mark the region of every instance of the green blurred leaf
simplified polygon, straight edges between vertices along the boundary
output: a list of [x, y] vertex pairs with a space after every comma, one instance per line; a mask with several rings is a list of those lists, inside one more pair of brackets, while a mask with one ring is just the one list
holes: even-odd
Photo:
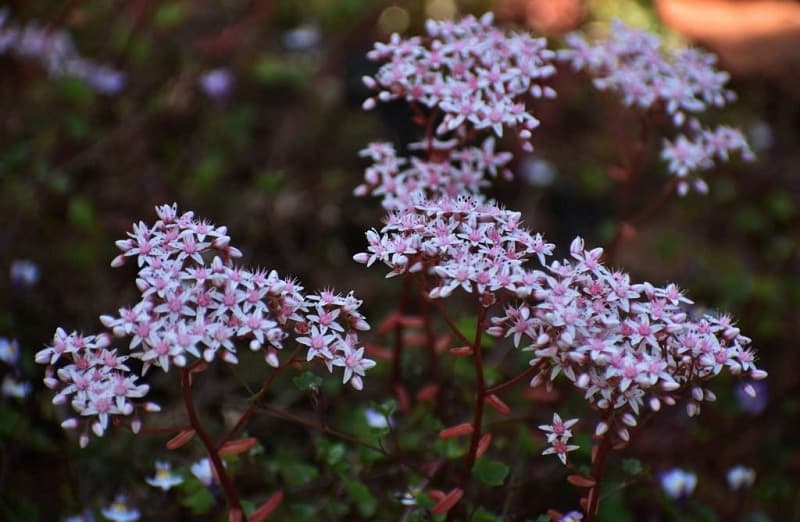
[[638, 459], [623, 459], [622, 464], [622, 469], [626, 474], [633, 475], [638, 475], [644, 471], [642, 464]]
[[216, 503], [214, 497], [208, 489], [204, 487], [195, 490], [190, 493], [181, 500], [182, 505], [189, 508], [195, 514], [200, 515], [207, 514]]
[[341, 477], [348, 495], [356, 507], [361, 516], [366, 517], [370, 517], [374, 515], [377, 509], [377, 501], [370, 491], [368, 487], [360, 481], [348, 479], [344, 477]]
[[475, 463], [473, 470], [473, 475], [487, 485], [492, 486], [499, 486], [503, 484], [509, 472], [509, 466], [501, 462], [485, 458], [480, 458]]
[[293, 487], [301, 486], [314, 480], [319, 474], [318, 469], [314, 466], [299, 462], [289, 461], [283, 461], [278, 464], [281, 475], [288, 486]]
[[156, 26], [162, 29], [167, 29], [173, 27], [181, 22], [184, 18], [185, 14], [184, 7], [178, 3], [165, 3], [158, 7], [154, 17], [154, 21]]
[[309, 371], [305, 371], [299, 376], [293, 378], [292, 381], [297, 388], [304, 391], [318, 389], [321, 385], [323, 381], [321, 377], [317, 376]]
[[95, 228], [96, 221], [94, 211], [90, 201], [80, 196], [75, 196], [69, 201], [67, 212], [68, 219], [73, 226], [84, 232], [92, 232]]
[[255, 174], [255, 185], [261, 190], [270, 193], [277, 192], [283, 185], [286, 179], [286, 175], [284, 171], [277, 170], [275, 171], [260, 171]]
[[478, 508], [471, 517], [470, 520], [473, 522], [503, 522], [502, 517], [488, 511], [483, 508]]

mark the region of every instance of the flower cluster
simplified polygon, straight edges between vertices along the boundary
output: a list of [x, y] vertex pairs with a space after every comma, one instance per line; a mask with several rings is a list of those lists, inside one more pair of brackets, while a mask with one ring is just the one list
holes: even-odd
[[662, 403], [674, 404], [677, 391], [691, 391], [686, 413], [693, 416], [699, 413], [701, 400], [714, 401], [715, 395], [701, 384], [726, 369], [734, 375], [748, 375], [756, 380], [766, 377], [766, 373], [755, 366], [749, 338], [742, 335], [729, 317], [708, 315], [693, 319], [682, 305], [691, 303], [674, 284], [659, 288], [649, 283], [633, 284], [626, 273], [610, 270], [601, 263], [602, 249], [585, 250], [582, 239], [576, 237], [570, 248], [572, 260], [554, 261], [543, 271], [533, 271], [530, 275], [529, 298], [506, 308], [503, 316], [493, 318], [489, 333], [496, 336], [513, 337], [514, 344], [534, 353], [530, 364], [540, 368], [531, 385], [552, 381], [561, 373], [584, 393], [585, 399], [600, 411], [601, 419], [595, 433], [601, 436], [611, 429], [621, 442], [629, 439], [629, 428], [636, 425], [641, 406], [647, 401], [651, 409], [658, 410]]
[[530, 95], [536, 97], [555, 97], [555, 91], [539, 82], [556, 73], [552, 62], [555, 54], [547, 48], [546, 40], [521, 33], [506, 33], [493, 27], [491, 12], [479, 18], [466, 17], [457, 22], [428, 20], [426, 38], [414, 37], [405, 40], [395, 33], [387, 43], [377, 43], [367, 56], [372, 60], [384, 62], [374, 77], [364, 77], [364, 84], [378, 93], [364, 102], [364, 109], [374, 108], [378, 100], [384, 102], [396, 99], [403, 99], [419, 109], [421, 105], [443, 115], [436, 129], [437, 135], [443, 135], [463, 126], [475, 131], [490, 130], [501, 138], [504, 127], [513, 131], [526, 149], [530, 149], [531, 132], [540, 122], [527, 111], [524, 98]]
[[372, 230], [367, 232], [368, 252], [357, 254], [354, 259], [369, 266], [379, 260], [393, 270], [386, 277], [419, 272], [431, 278], [430, 294], [431, 298], [445, 298], [458, 288], [479, 294], [487, 306], [494, 303], [494, 292], [504, 288], [512, 292], [525, 287], [527, 274], [521, 265], [526, 258], [537, 256], [542, 260], [553, 251], [554, 245], [545, 242], [540, 234], [533, 234], [521, 225], [521, 213], [506, 210], [491, 202], [483, 202], [479, 198], [463, 196], [456, 199], [444, 198], [433, 200], [421, 199], [404, 211], [390, 213], [385, 226], [380, 231]]
[[[686, 410], [691, 416], [699, 413], [701, 400], [714, 400], [714, 394], [701, 384], [727, 368], [731, 373], [748, 375], [754, 379], [763, 379], [767, 374], [755, 366], [749, 338], [742, 335], [728, 316], [691, 318], [683, 306], [691, 303], [674, 284], [661, 288], [648, 283], [634, 284], [626, 273], [610, 270], [601, 263], [602, 249], [585, 250], [583, 240], [577, 237], [570, 246], [571, 260], [545, 262], [555, 247], [521, 225], [520, 214], [468, 197], [455, 199], [421, 200], [404, 212], [391, 212], [382, 231], [367, 231], [368, 252], [357, 254], [354, 259], [369, 266], [379, 260], [392, 269], [388, 276], [410, 273], [422, 273], [431, 298], [445, 298], [458, 288], [477, 295], [486, 308], [497, 302], [499, 294], [507, 303], [502, 315], [492, 317], [489, 335], [512, 338], [515, 346], [534, 352], [530, 365], [540, 368], [531, 385], [553, 381], [561, 373], [585, 394], [585, 398], [602, 414], [596, 433], [602, 435], [611, 429], [622, 442], [630, 438], [628, 429], [637, 424], [636, 417], [646, 400], [655, 411], [664, 403], [674, 404], [677, 391], [692, 391]], [[529, 270], [524, 262], [535, 255], [545, 270]]]
[[[413, 156], [409, 158], [399, 157], [391, 143], [372, 142], [359, 155], [367, 157], [374, 163], [365, 171], [365, 182], [354, 189], [357, 196], [369, 194], [383, 198], [382, 204], [387, 211], [404, 210], [421, 198], [437, 199], [443, 197], [456, 197], [461, 194], [468, 194], [479, 198], [481, 189], [489, 184], [486, 176], [494, 178], [501, 174], [506, 178], [511, 178], [511, 173], [506, 167], [512, 158], [511, 152], [495, 152], [495, 138], [489, 135], [480, 147], [457, 147], [457, 140], [431, 140], [431, 150], [437, 158], [429, 161]], [[408, 147], [412, 150], [423, 148], [424, 143], [413, 143]]]
[[[123, 253], [112, 261], [112, 266], [118, 266], [135, 257], [139, 269], [136, 284], [142, 299], [132, 307], [120, 309], [117, 315], [103, 315], [100, 319], [108, 332], [89, 336], [57, 330], [52, 345], [37, 353], [36, 361], [50, 366], [45, 384], [58, 391], [53, 402], [62, 403], [69, 400], [81, 417], [98, 417], [91, 427], [99, 437], [106, 430], [110, 415], [132, 415], [135, 409], [134, 400], [147, 395], [148, 386], [137, 382], [128, 365], [131, 358], [141, 361], [143, 375], [152, 365], [166, 371], [172, 366], [184, 367], [192, 357], [210, 362], [218, 358], [230, 363], [237, 363], [237, 343], [246, 342], [252, 351], [262, 351], [267, 363], [275, 367], [280, 365], [278, 354], [288, 337], [293, 336], [297, 343], [308, 347], [307, 360], [318, 359], [332, 372], [334, 366], [344, 367], [344, 381], [361, 390], [363, 373], [375, 364], [364, 356], [364, 348], [358, 346], [357, 332], [370, 327], [358, 310], [362, 302], [352, 295], [342, 296], [328, 290], [315, 294], [302, 294], [303, 288], [293, 279], [281, 279], [275, 271], [247, 270], [236, 266], [231, 260], [242, 255], [231, 243], [226, 229], [195, 218], [192, 212], [179, 214], [175, 205], [156, 208], [159, 219], [151, 228], [142, 222], [135, 224], [129, 238], [116, 242]], [[126, 356], [109, 347], [113, 338], [130, 338]], [[78, 427], [77, 418], [64, 422], [64, 427]], [[137, 428], [140, 422], [135, 417], [133, 427]], [[149, 403], [145, 407], [151, 410], [157, 408]]]
[[81, 79], [98, 92], [106, 94], [115, 94], [123, 88], [125, 81], [125, 74], [106, 66], [97, 64], [79, 55], [68, 33], [58, 30], [42, 27], [34, 21], [22, 27], [7, 24], [8, 10], [0, 10], [0, 54], [7, 52], [22, 60], [37, 60], [51, 77], [73, 76]]
[[551, 445], [542, 452], [543, 455], [554, 454], [566, 465], [567, 453], [579, 449], [578, 445], [570, 445], [569, 441], [572, 437], [571, 427], [577, 423], [579, 419], [572, 419], [563, 421], [557, 413], [553, 413], [552, 424], [539, 425], [539, 429], [546, 433], [547, 444]]
[[737, 151], [744, 160], [751, 160], [753, 155], [742, 133], [738, 130], [728, 127], [713, 129], [703, 128], [696, 118], [686, 116], [703, 112], [710, 107], [721, 107], [735, 99], [734, 93], [724, 87], [730, 75], [715, 68], [716, 56], [688, 47], [666, 52], [658, 35], [627, 27], [616, 20], [607, 37], [592, 43], [587, 42], [581, 33], [573, 33], [566, 37], [567, 49], [558, 52], [559, 59], [570, 62], [574, 70], [584, 70], [593, 76], [595, 88], [617, 92], [625, 105], [644, 110], [660, 108], [670, 115], [676, 129], [684, 129], [689, 134], [680, 133], [673, 142], [665, 141], [661, 157], [669, 161], [669, 171], [679, 179], [678, 190], [682, 195], [687, 193], [691, 184], [698, 192], [707, 192], [707, 185], [699, 178], [689, 179], [690, 173], [711, 168], [714, 164], [714, 159], [727, 160], [730, 154]]

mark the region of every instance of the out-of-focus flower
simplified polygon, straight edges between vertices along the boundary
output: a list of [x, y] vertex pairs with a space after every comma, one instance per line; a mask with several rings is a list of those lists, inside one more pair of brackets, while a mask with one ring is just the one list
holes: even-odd
[[145, 478], [146, 482], [153, 487], [161, 488], [163, 491], [167, 491], [174, 486], [182, 483], [183, 479], [181, 476], [173, 474], [171, 470], [171, 464], [167, 462], [163, 462], [157, 461], [155, 464], [156, 471], [155, 476]]
[[19, 357], [20, 355], [18, 342], [15, 338], [10, 340], [6, 338], [0, 337], [0, 361], [2, 361], [13, 367], [16, 367], [19, 361]]
[[17, 379], [9, 375], [6, 375], [3, 380], [1, 391], [3, 395], [18, 398], [24, 398], [30, 394], [32, 387], [30, 383], [18, 381]]
[[559, 522], [579, 522], [583, 520], [583, 514], [577, 511], [571, 511], [563, 515]]
[[68, 76], [80, 78], [96, 91], [105, 94], [115, 94], [123, 88], [125, 83], [125, 74], [107, 66], [101, 65], [80, 56], [68, 32], [56, 28], [42, 27], [35, 20], [23, 26], [14, 26], [8, 23], [6, 10], [1, 10], [0, 15], [0, 53], [7, 52], [22, 60], [37, 60], [52, 78]]
[[65, 517], [62, 522], [96, 522], [93, 513], [88, 509], [83, 513], [78, 515]]
[[734, 390], [734, 394], [737, 400], [738, 404], [742, 411], [754, 415], [758, 415], [763, 412], [767, 405], [768, 397], [768, 388], [766, 383], [762, 381], [744, 381], [736, 384]]
[[305, 24], [288, 31], [283, 34], [281, 39], [283, 44], [288, 50], [295, 51], [303, 51], [311, 49], [317, 46], [321, 40], [321, 34], [319, 28], [314, 24]]
[[519, 169], [521, 179], [532, 186], [543, 187], [551, 185], [559, 173], [553, 163], [538, 156], [528, 155], [522, 159]]
[[774, 141], [774, 137], [772, 129], [768, 123], [762, 120], [760, 120], [753, 123], [749, 128], [747, 133], [749, 139], [752, 144], [754, 149], [759, 150], [766, 150], [773, 146]]
[[215, 480], [210, 459], [206, 457], [192, 464], [190, 468], [191, 473], [197, 478], [206, 486], [210, 486]]
[[107, 519], [116, 522], [132, 522], [138, 520], [140, 517], [140, 511], [134, 508], [130, 508], [127, 504], [127, 498], [123, 495], [117, 495], [110, 506], [101, 510], [102, 515]]
[[660, 482], [663, 489], [668, 496], [674, 499], [682, 498], [691, 495], [695, 489], [697, 484], [697, 476], [693, 473], [679, 468], [675, 468], [660, 475]]
[[741, 465], [737, 465], [726, 472], [726, 479], [731, 490], [736, 491], [748, 488], [754, 484], [756, 476], [755, 470]]
[[211, 98], [219, 100], [227, 98], [231, 91], [235, 79], [229, 69], [225, 68], [218, 68], [201, 75], [199, 82], [200, 86], [204, 93]]
[[393, 422], [391, 418], [376, 410], [371, 408], [368, 408], [364, 411], [365, 415], [366, 421], [369, 427], [377, 429], [383, 429], [388, 428], [392, 426]]
[[35, 285], [39, 279], [39, 270], [37, 265], [31, 261], [27, 260], [17, 259], [12, 262], [10, 269], [10, 278], [13, 285], [22, 288], [29, 288]]

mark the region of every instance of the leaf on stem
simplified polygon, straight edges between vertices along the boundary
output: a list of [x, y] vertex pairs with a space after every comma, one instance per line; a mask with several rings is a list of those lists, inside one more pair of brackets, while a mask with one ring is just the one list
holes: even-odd
[[567, 476], [567, 481], [571, 484], [578, 487], [586, 488], [590, 488], [596, 486], [596, 482], [593, 478], [576, 474]]
[[443, 429], [439, 432], [438, 437], [441, 439], [449, 439], [471, 434], [474, 430], [472, 423], [463, 423], [458, 425]]
[[282, 490], [279, 490], [272, 495], [258, 508], [248, 518], [249, 522], [262, 522], [268, 519], [280, 505], [284, 498], [284, 494]]
[[436, 503], [431, 510], [431, 513], [435, 515], [445, 513], [454, 507], [462, 497], [464, 492], [462, 488], [454, 488]]
[[227, 442], [222, 446], [218, 452], [220, 456], [238, 455], [247, 451], [254, 447], [257, 443], [257, 439], [253, 437], [249, 437]]
[[509, 406], [496, 395], [494, 394], [490, 394], [485, 398], [485, 402], [500, 414], [505, 416], [509, 415], [511, 411]]
[[189, 442], [193, 438], [196, 433], [194, 429], [185, 429], [180, 432], [174, 437], [167, 441], [166, 446], [167, 450], [174, 450], [179, 448], [183, 446]]

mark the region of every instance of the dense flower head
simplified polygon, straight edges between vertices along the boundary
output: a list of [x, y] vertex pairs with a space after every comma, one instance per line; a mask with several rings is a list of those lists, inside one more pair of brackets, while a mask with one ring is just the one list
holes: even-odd
[[13, 26], [8, 21], [8, 10], [0, 9], [0, 54], [9, 53], [22, 60], [37, 60], [51, 77], [73, 76], [83, 80], [96, 91], [106, 94], [114, 94], [123, 88], [125, 81], [125, 74], [107, 66], [97, 64], [79, 55], [69, 34], [62, 30], [44, 27], [33, 21], [24, 26]]
[[[691, 415], [699, 413], [701, 401], [714, 401], [714, 393], [703, 387], [704, 382], [726, 369], [732, 374], [763, 380], [767, 373], [757, 368], [750, 338], [743, 336], [728, 315], [693, 317], [685, 305], [692, 304], [673, 283], [662, 288], [648, 283], [633, 283], [627, 273], [611, 270], [602, 263], [602, 248], [586, 249], [580, 237], [570, 244], [570, 259], [550, 261], [554, 246], [522, 226], [520, 214], [468, 196], [455, 199], [419, 200], [406, 211], [390, 213], [383, 229], [367, 231], [368, 251], [356, 255], [354, 259], [369, 266], [379, 260], [391, 269], [387, 277], [420, 273], [432, 299], [446, 298], [457, 288], [477, 295], [485, 308], [501, 302], [503, 309], [492, 317], [487, 332], [493, 336], [512, 339], [514, 346], [533, 353], [530, 364], [540, 369], [530, 384], [551, 383], [561, 374], [583, 392], [586, 400], [601, 414], [597, 435], [611, 431], [618, 440], [627, 441], [645, 402], [655, 411], [664, 403], [674, 405], [678, 392], [691, 392], [686, 411]], [[527, 260], [536, 256], [542, 269], [529, 269]]]
[[559, 59], [570, 62], [574, 69], [587, 71], [593, 78], [596, 89], [612, 91], [619, 95], [625, 105], [645, 111], [655, 109], [664, 110], [671, 118], [676, 129], [680, 131], [672, 141], [665, 139], [662, 150], [662, 158], [668, 161], [668, 170], [679, 179], [677, 189], [682, 196], [692, 188], [702, 193], [707, 192], [707, 185], [695, 173], [713, 167], [716, 160], [727, 161], [732, 153], [738, 152], [743, 159], [751, 160], [754, 156], [741, 131], [723, 126], [712, 129], [703, 127], [694, 115], [701, 113], [712, 107], [721, 107], [735, 99], [735, 94], [725, 86], [729, 79], [728, 73], [716, 69], [716, 56], [690, 47], [666, 50], [657, 35], [625, 26], [616, 20], [607, 36], [590, 44], [581, 33], [568, 34], [566, 38], [567, 48], [558, 52]]
[[530, 148], [531, 130], [538, 126], [538, 120], [527, 111], [525, 97], [554, 97], [556, 91], [539, 83], [556, 72], [552, 62], [555, 54], [547, 48], [546, 40], [523, 33], [507, 33], [492, 26], [493, 16], [488, 13], [479, 19], [469, 16], [456, 22], [429, 20], [426, 24], [427, 36], [404, 39], [397, 34], [392, 35], [389, 42], [376, 44], [368, 54], [369, 58], [383, 63], [374, 77], [364, 77], [364, 84], [378, 93], [365, 101], [364, 108], [371, 109], [378, 103], [402, 98], [413, 105], [439, 111], [443, 117], [435, 130], [438, 135], [444, 135], [462, 126], [476, 131], [489, 130], [501, 138], [504, 127], [516, 133], [525, 148]]
[[[280, 366], [278, 355], [288, 337], [308, 347], [307, 360], [320, 359], [331, 372], [336, 365], [344, 368], [344, 380], [360, 390], [365, 371], [374, 365], [359, 346], [357, 332], [368, 329], [369, 325], [359, 310], [362, 302], [352, 294], [343, 296], [330, 290], [306, 294], [295, 279], [281, 277], [274, 271], [243, 269], [232, 262], [242, 253], [231, 245], [226, 229], [195, 218], [191, 211], [179, 215], [176, 204], [157, 207], [158, 221], [150, 227], [142, 222], [135, 224], [128, 238], [116, 242], [122, 253], [111, 262], [113, 267], [135, 258], [138, 269], [137, 285], [142, 297], [136, 305], [99, 318], [108, 331], [95, 335], [83, 335], [58, 328], [51, 345], [36, 354], [36, 361], [50, 367], [45, 383], [57, 392], [54, 403], [69, 402], [82, 418], [98, 417], [91, 427], [98, 437], [107, 429], [110, 415], [133, 415], [137, 405], [132, 399], [141, 399], [148, 393], [148, 385], [139, 383], [129, 366], [132, 360], [140, 360], [143, 375], [153, 366], [168, 372], [171, 366], [185, 367], [192, 358], [210, 362], [218, 358], [234, 365], [238, 360], [237, 347], [243, 342], [253, 351], [261, 351], [269, 365]], [[130, 339], [123, 353], [110, 347], [115, 338]], [[77, 427], [79, 421], [69, 418], [64, 427]]]
[[[512, 158], [512, 153], [495, 151], [495, 138], [490, 136], [485, 138], [481, 147], [458, 146], [458, 141], [454, 139], [443, 141], [432, 139], [430, 154], [434, 159], [426, 160], [416, 156], [404, 157], [398, 155], [393, 145], [389, 143], [373, 142], [360, 152], [361, 156], [369, 158], [373, 163], [365, 172], [365, 182], [354, 190], [358, 196], [369, 194], [383, 198], [382, 205], [387, 210], [403, 210], [421, 198], [437, 199], [443, 197], [455, 198], [459, 195], [470, 195], [480, 199], [480, 190], [489, 184], [488, 178], [496, 178], [499, 174], [509, 179], [512, 174], [506, 167]], [[427, 147], [425, 143], [412, 143], [409, 147], [411, 151]]]
[[368, 252], [357, 254], [353, 259], [371, 266], [377, 260], [392, 268], [387, 277], [418, 272], [425, 274], [431, 279], [430, 296], [434, 298], [445, 298], [458, 288], [489, 298], [486, 304], [491, 304], [492, 293], [502, 288], [513, 291], [524, 285], [522, 263], [526, 258], [537, 256], [542, 260], [551, 253], [554, 246], [545, 242], [540, 234], [533, 234], [522, 225], [520, 213], [503, 209], [493, 202], [485, 202], [476, 197], [464, 196], [459, 198], [419, 199], [405, 211], [389, 213], [385, 226], [379, 231], [371, 230], [367, 232]]

